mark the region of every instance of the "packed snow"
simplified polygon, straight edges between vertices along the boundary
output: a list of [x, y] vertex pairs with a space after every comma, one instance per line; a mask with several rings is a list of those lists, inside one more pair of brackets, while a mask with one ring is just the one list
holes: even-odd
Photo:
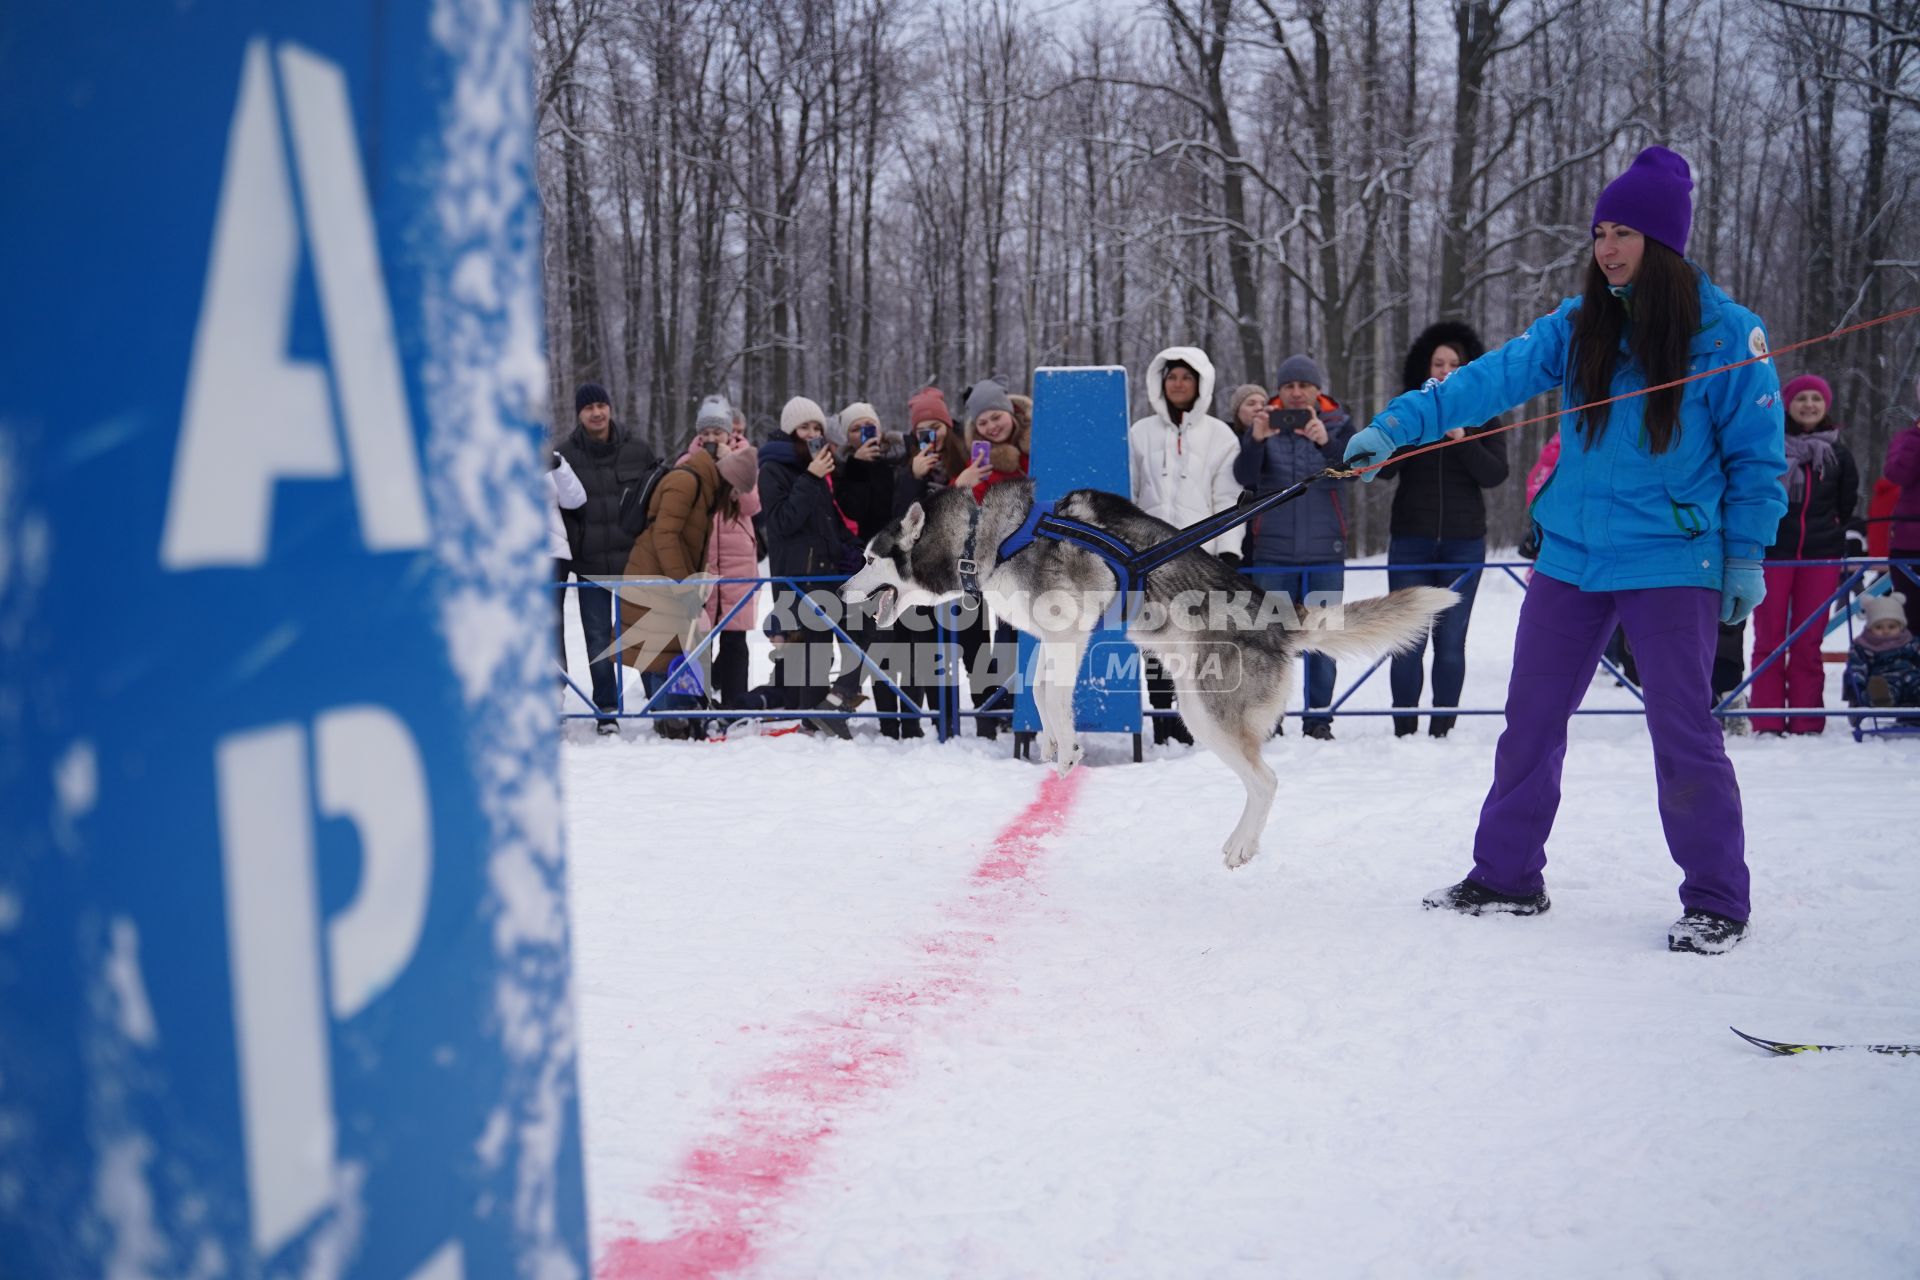
[[[1463, 875], [1500, 720], [1467, 716], [1448, 739], [1393, 738], [1387, 718], [1341, 718], [1332, 744], [1288, 734], [1266, 748], [1282, 786], [1259, 858], [1229, 873], [1218, 851], [1242, 804], [1238, 781], [1207, 753], [1154, 747], [1137, 766], [1125, 737], [1093, 736], [1087, 765], [1069, 779], [1011, 757], [1008, 740], [888, 743], [866, 723], [852, 745], [794, 735], [701, 744], [571, 733], [563, 760], [586, 1156], [597, 1276], [737, 1274], [780, 1278], [1435, 1276], [1914, 1276], [1920, 1246], [1920, 1059], [1851, 1053], [1772, 1058], [1726, 1029], [1786, 1040], [1920, 1041], [1920, 861], [1911, 827], [1920, 738], [1854, 743], [1840, 720], [1821, 739], [1730, 739], [1745, 798], [1755, 917], [1748, 942], [1722, 958], [1667, 953], [1679, 875], [1663, 847], [1644, 726], [1634, 715], [1577, 718], [1547, 874], [1554, 909], [1532, 920], [1422, 912], [1420, 895]], [[1466, 706], [1499, 707], [1521, 587], [1489, 574], [1473, 615]], [[1600, 675], [1587, 705], [1629, 707], [1629, 693]], [[1387, 706], [1384, 668], [1349, 705]], [[1354, 572], [1351, 594], [1380, 591], [1382, 574]]]

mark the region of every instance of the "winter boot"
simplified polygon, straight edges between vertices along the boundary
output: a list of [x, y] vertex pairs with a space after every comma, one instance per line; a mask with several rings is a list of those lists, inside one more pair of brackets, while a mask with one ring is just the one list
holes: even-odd
[[[1722, 720], [1723, 730], [1727, 736], [1747, 736], [1751, 728], [1750, 718], [1744, 715], [1727, 715]], [[1729, 711], [1745, 711], [1750, 706], [1747, 695], [1742, 694], [1727, 705]]]
[[1668, 945], [1669, 951], [1705, 954], [1719, 954], [1730, 950], [1742, 940], [1748, 931], [1748, 923], [1700, 909], [1689, 909], [1669, 930]]
[[1178, 715], [1154, 718], [1153, 724], [1155, 745], [1163, 745], [1170, 740], [1187, 746], [1194, 746], [1192, 735]]
[[1544, 890], [1534, 895], [1508, 895], [1499, 893], [1471, 879], [1465, 879], [1455, 884], [1432, 892], [1423, 899], [1425, 909], [1445, 909], [1467, 915], [1502, 914], [1529, 916], [1545, 913], [1550, 907], [1550, 898]]
[[[865, 695], [856, 691], [850, 694], [836, 687], [813, 710], [839, 712], [852, 712], [865, 701]], [[851, 741], [853, 736], [850, 721], [836, 717], [809, 718], [808, 722], [821, 731], [828, 733], [842, 740]]]

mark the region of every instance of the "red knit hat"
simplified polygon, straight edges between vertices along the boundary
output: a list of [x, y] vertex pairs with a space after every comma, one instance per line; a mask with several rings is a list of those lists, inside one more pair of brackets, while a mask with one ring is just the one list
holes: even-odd
[[939, 421], [951, 430], [954, 426], [954, 421], [942, 391], [935, 386], [928, 386], [910, 397], [908, 404], [908, 425], [912, 427], [928, 421]]

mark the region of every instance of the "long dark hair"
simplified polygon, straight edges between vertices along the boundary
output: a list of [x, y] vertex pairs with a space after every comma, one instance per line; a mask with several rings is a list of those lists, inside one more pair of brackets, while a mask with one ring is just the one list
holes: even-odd
[[[1590, 256], [1582, 301], [1573, 318], [1571, 365], [1574, 389], [1583, 404], [1608, 399], [1624, 328], [1630, 353], [1652, 387], [1687, 376], [1690, 344], [1701, 323], [1696, 270], [1669, 247], [1648, 237], [1632, 291], [1632, 325], [1628, 328], [1628, 308], [1610, 292], [1604, 273]], [[1648, 395], [1643, 420], [1651, 453], [1665, 453], [1679, 424], [1679, 412], [1684, 388], [1674, 387]], [[1610, 405], [1583, 411], [1579, 427], [1586, 447], [1591, 448], [1607, 430]]]

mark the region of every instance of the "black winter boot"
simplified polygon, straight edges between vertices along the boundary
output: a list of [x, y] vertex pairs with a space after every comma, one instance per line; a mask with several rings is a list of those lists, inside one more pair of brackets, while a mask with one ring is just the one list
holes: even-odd
[[1748, 923], [1700, 909], [1690, 909], [1669, 930], [1668, 945], [1669, 951], [1705, 954], [1720, 954], [1732, 949], [1747, 935]]
[[1526, 916], [1541, 914], [1550, 908], [1550, 899], [1544, 890], [1534, 895], [1508, 895], [1499, 893], [1471, 879], [1465, 879], [1455, 884], [1435, 891], [1423, 898], [1423, 906], [1428, 909], [1445, 909], [1468, 915], [1503, 914]]

